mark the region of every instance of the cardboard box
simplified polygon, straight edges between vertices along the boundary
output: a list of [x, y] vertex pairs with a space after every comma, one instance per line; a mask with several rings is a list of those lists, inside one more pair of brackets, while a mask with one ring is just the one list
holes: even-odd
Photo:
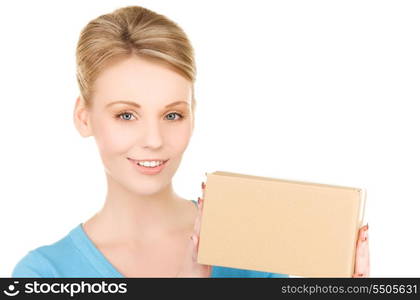
[[279, 179], [218, 171], [207, 174], [206, 188], [204, 192], [204, 202], [197, 263], [235, 268], [293, 275], [299, 277], [352, 277], [354, 270], [357, 238], [359, 229], [363, 224], [366, 189]]

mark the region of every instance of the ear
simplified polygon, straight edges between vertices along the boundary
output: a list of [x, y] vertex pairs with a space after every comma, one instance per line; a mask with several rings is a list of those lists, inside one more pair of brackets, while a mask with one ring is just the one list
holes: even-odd
[[89, 120], [89, 111], [83, 98], [83, 97], [79, 96], [76, 101], [74, 109], [74, 123], [76, 128], [82, 137], [88, 137], [92, 135], [92, 131], [91, 126]]

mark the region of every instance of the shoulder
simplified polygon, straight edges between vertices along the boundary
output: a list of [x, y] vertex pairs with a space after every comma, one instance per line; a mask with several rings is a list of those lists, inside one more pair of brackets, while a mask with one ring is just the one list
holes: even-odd
[[227, 267], [217, 266], [213, 266], [212, 269], [211, 277], [220, 277], [224, 278], [228, 277], [237, 278], [287, 278], [290, 277], [286, 274], [274, 273], [258, 271], [251, 270], [239, 269]]
[[20, 259], [14, 268], [12, 272], [12, 277], [49, 277], [51, 274], [51, 266], [48, 266], [48, 262], [41, 256], [40, 256], [36, 250], [32, 250], [27, 253], [24, 257]]
[[69, 233], [69, 234], [52, 244], [41, 246], [26, 253], [16, 264], [12, 272], [12, 277], [60, 277], [60, 268], [64, 264], [70, 263], [78, 255], [77, 250], [74, 246]]

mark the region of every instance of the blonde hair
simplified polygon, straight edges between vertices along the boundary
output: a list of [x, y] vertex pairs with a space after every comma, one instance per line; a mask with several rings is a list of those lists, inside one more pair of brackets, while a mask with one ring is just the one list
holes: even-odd
[[136, 55], [141, 58], [162, 63], [180, 74], [193, 83], [192, 94], [192, 109], [194, 113], [195, 107], [194, 84], [196, 76], [196, 69], [193, 49], [188, 38], [183, 30], [174, 22], [162, 15], [140, 6], [127, 6], [116, 10], [111, 13], [102, 15], [90, 21], [81, 31], [76, 52], [77, 80], [81, 95], [87, 106], [91, 106], [91, 99], [93, 92], [93, 85], [99, 74], [111, 60]]

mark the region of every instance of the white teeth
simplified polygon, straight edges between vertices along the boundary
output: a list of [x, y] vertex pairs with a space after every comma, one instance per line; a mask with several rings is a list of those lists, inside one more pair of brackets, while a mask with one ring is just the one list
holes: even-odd
[[137, 164], [142, 166], [149, 167], [155, 167], [160, 165], [164, 162], [162, 161], [147, 161], [145, 162], [138, 162]]

